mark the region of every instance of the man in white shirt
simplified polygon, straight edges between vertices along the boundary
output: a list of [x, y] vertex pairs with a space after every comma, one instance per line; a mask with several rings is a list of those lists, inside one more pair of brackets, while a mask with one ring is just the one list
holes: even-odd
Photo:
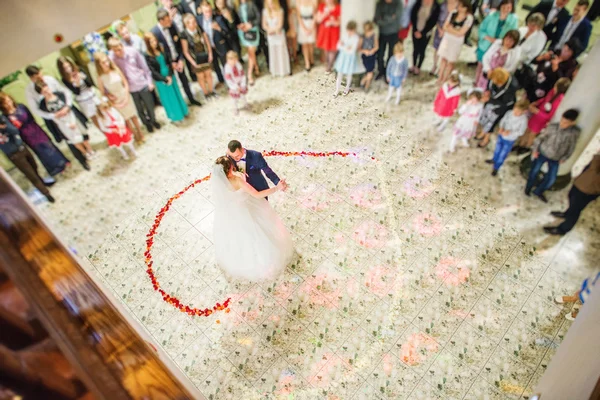
[[141, 37], [137, 35], [133, 35], [130, 33], [126, 23], [122, 19], [114, 22], [112, 26], [117, 34], [121, 40], [124, 46], [132, 47], [138, 51], [143, 55], [145, 55], [147, 51], [146, 45]]
[[157, 16], [158, 24], [151, 29], [151, 31], [165, 50], [170, 52], [171, 58], [173, 61], [172, 66], [178, 75], [184, 90], [191, 104], [197, 106], [202, 106], [198, 101], [196, 101], [190, 88], [188, 79], [185, 70], [181, 45], [180, 40], [180, 36], [175, 26], [168, 10], [160, 8], [157, 12]]
[[[56, 123], [53, 120], [54, 117], [60, 117], [66, 115], [72, 110], [75, 114], [78, 120], [87, 128], [87, 119], [77, 108], [72, 106], [73, 102], [72, 93], [68, 90], [57, 80], [53, 76], [43, 75], [41, 69], [30, 64], [25, 71], [31, 81], [25, 88], [25, 95], [28, 106], [31, 112], [35, 115], [43, 119], [48, 130], [54, 137], [57, 142], [61, 142], [64, 138], [63, 134]], [[67, 106], [53, 114], [44, 111], [40, 109], [40, 103], [43, 98], [42, 94], [36, 93], [35, 86], [37, 82], [43, 82], [54, 92], [60, 92], [64, 94]], [[86, 170], [91, 170], [86, 158], [76, 147], [71, 144], [67, 143], [71, 151], [76, 158]], [[88, 134], [83, 134], [84, 138], [89, 138]]]
[[561, 49], [564, 44], [568, 42], [572, 38], [576, 38], [581, 46], [581, 51], [585, 50], [589, 43], [589, 37], [591, 36], [592, 28], [590, 21], [585, 18], [589, 5], [588, 0], [579, 0], [573, 11], [571, 18], [563, 31], [557, 33], [558, 41], [552, 43], [552, 47], [556, 51]]

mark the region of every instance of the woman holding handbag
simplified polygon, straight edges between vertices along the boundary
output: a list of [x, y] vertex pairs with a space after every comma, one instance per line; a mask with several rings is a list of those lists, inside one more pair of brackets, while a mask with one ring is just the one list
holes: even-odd
[[259, 10], [252, 0], [236, 0], [235, 2], [237, 11], [239, 15], [241, 23], [237, 27], [240, 40], [242, 46], [247, 48], [248, 56], [248, 82], [250, 85], [254, 85], [254, 71], [258, 76], [259, 72], [258, 63], [256, 57], [256, 52], [260, 42], [260, 34], [259, 29], [261, 21], [261, 16]]

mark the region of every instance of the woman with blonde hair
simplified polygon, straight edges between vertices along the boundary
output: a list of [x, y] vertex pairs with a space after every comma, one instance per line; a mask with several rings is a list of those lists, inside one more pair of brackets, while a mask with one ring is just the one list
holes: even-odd
[[485, 148], [489, 143], [491, 134], [506, 112], [512, 108], [516, 101], [516, 94], [517, 88], [510, 74], [506, 69], [500, 67], [492, 70], [489, 74], [489, 80], [487, 89], [484, 93], [483, 97], [484, 107], [479, 122], [481, 129], [481, 133], [475, 138], [482, 141], [478, 147]]
[[134, 134], [136, 142], [142, 142], [145, 140], [141, 130], [141, 126], [133, 100], [129, 92], [129, 85], [122, 72], [105, 53], [95, 53], [95, 65], [98, 75], [98, 87], [101, 93], [106, 95], [113, 105], [121, 114], [127, 123], [129, 128]]
[[269, 57], [269, 70], [272, 75], [282, 77], [291, 74], [291, 69], [289, 56], [284, 28], [284, 12], [278, 0], [266, 0], [262, 18], [262, 24], [263, 30], [267, 33]]
[[196, 17], [191, 14], [186, 14], [183, 18], [185, 28], [181, 35], [182, 48], [184, 55], [191, 65], [204, 94], [205, 98], [211, 98], [215, 96], [213, 81], [212, 70], [213, 55], [210, 41], [207, 35], [197, 23]]

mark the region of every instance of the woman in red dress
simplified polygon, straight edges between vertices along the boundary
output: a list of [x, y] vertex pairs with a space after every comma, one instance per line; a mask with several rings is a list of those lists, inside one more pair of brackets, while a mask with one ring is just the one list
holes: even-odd
[[322, 49], [325, 53], [327, 69], [328, 74], [332, 70], [337, 50], [337, 45], [340, 38], [341, 8], [336, 0], [327, 0], [319, 5], [316, 17], [316, 20], [319, 25], [317, 39], [317, 48]]

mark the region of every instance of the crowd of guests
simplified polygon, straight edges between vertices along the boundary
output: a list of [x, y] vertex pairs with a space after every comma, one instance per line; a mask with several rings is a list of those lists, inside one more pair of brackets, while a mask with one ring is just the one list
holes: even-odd
[[[32, 116], [40, 116], [56, 142], [65, 141], [76, 159], [88, 170], [95, 154], [89, 143], [87, 128], [91, 121], [105, 135], [109, 146], [117, 149], [125, 160], [136, 155], [134, 143], [144, 143], [145, 135], [161, 128], [155, 117], [155, 107], [161, 104], [171, 122], [181, 121], [189, 115], [189, 105], [198, 107], [219, 95], [219, 88], [227, 86], [236, 114], [248, 105], [245, 96], [260, 72], [258, 57], [264, 55], [271, 75], [284, 77], [291, 74], [295, 63], [300, 63], [309, 74], [319, 55], [327, 73], [337, 73], [334, 96], [350, 94], [354, 74], [363, 74], [359, 84], [367, 93], [375, 80], [383, 80], [388, 87], [387, 100], [400, 104], [403, 84], [411, 75], [420, 76], [427, 48], [433, 37], [433, 67], [429, 74], [435, 77], [440, 88], [434, 102], [435, 124], [440, 133], [457, 113], [449, 151], [455, 152], [457, 143], [467, 147], [471, 138], [479, 141], [478, 147], [487, 148], [494, 131], [498, 133], [494, 155], [488, 162], [493, 165], [492, 175], [496, 176], [511, 150], [521, 154], [532, 152], [533, 165], [525, 191], [547, 202], [544, 192], [554, 184], [559, 164], [572, 154], [580, 131], [576, 124], [578, 110], [566, 110], [559, 124], [549, 124], [579, 69], [577, 58], [589, 44], [591, 24], [586, 15], [590, 5], [588, 0], [578, 0], [571, 15], [565, 8], [567, 0], [543, 0], [532, 9], [521, 28], [512, 0], [484, 0], [481, 5], [469, 0], [378, 0], [372, 20], [359, 27], [353, 20], [341, 28], [341, 6], [337, 0], [212, 0], [183, 0], [177, 4], [170, 0], [160, 0], [156, 25], [142, 36], [129, 32], [126, 22], [118, 21], [113, 24], [114, 35], [107, 40], [108, 54], [95, 53], [94, 61], [98, 77], [96, 84], [67, 56], [56, 60], [62, 83], [33, 66], [25, 68], [31, 82], [26, 89], [27, 105], [17, 103], [8, 95], [0, 94], [2, 149], [15, 164], [50, 201], [54, 201], [47, 188], [54, 180], [41, 178], [28, 148], [34, 152], [50, 176], [56, 176], [69, 166], [69, 162]], [[470, 46], [472, 28], [478, 23], [473, 87], [467, 90], [467, 98], [462, 105], [461, 77], [454, 69], [464, 46]], [[412, 66], [405, 55], [404, 43], [410, 34], [412, 41]], [[202, 98], [196, 99], [189, 82], [196, 81], [201, 88]], [[544, 179], [538, 183], [538, 175], [543, 164], [549, 165]], [[188, 98], [185, 102], [180, 87]], [[213, 83], [213, 71], [218, 81]]]

